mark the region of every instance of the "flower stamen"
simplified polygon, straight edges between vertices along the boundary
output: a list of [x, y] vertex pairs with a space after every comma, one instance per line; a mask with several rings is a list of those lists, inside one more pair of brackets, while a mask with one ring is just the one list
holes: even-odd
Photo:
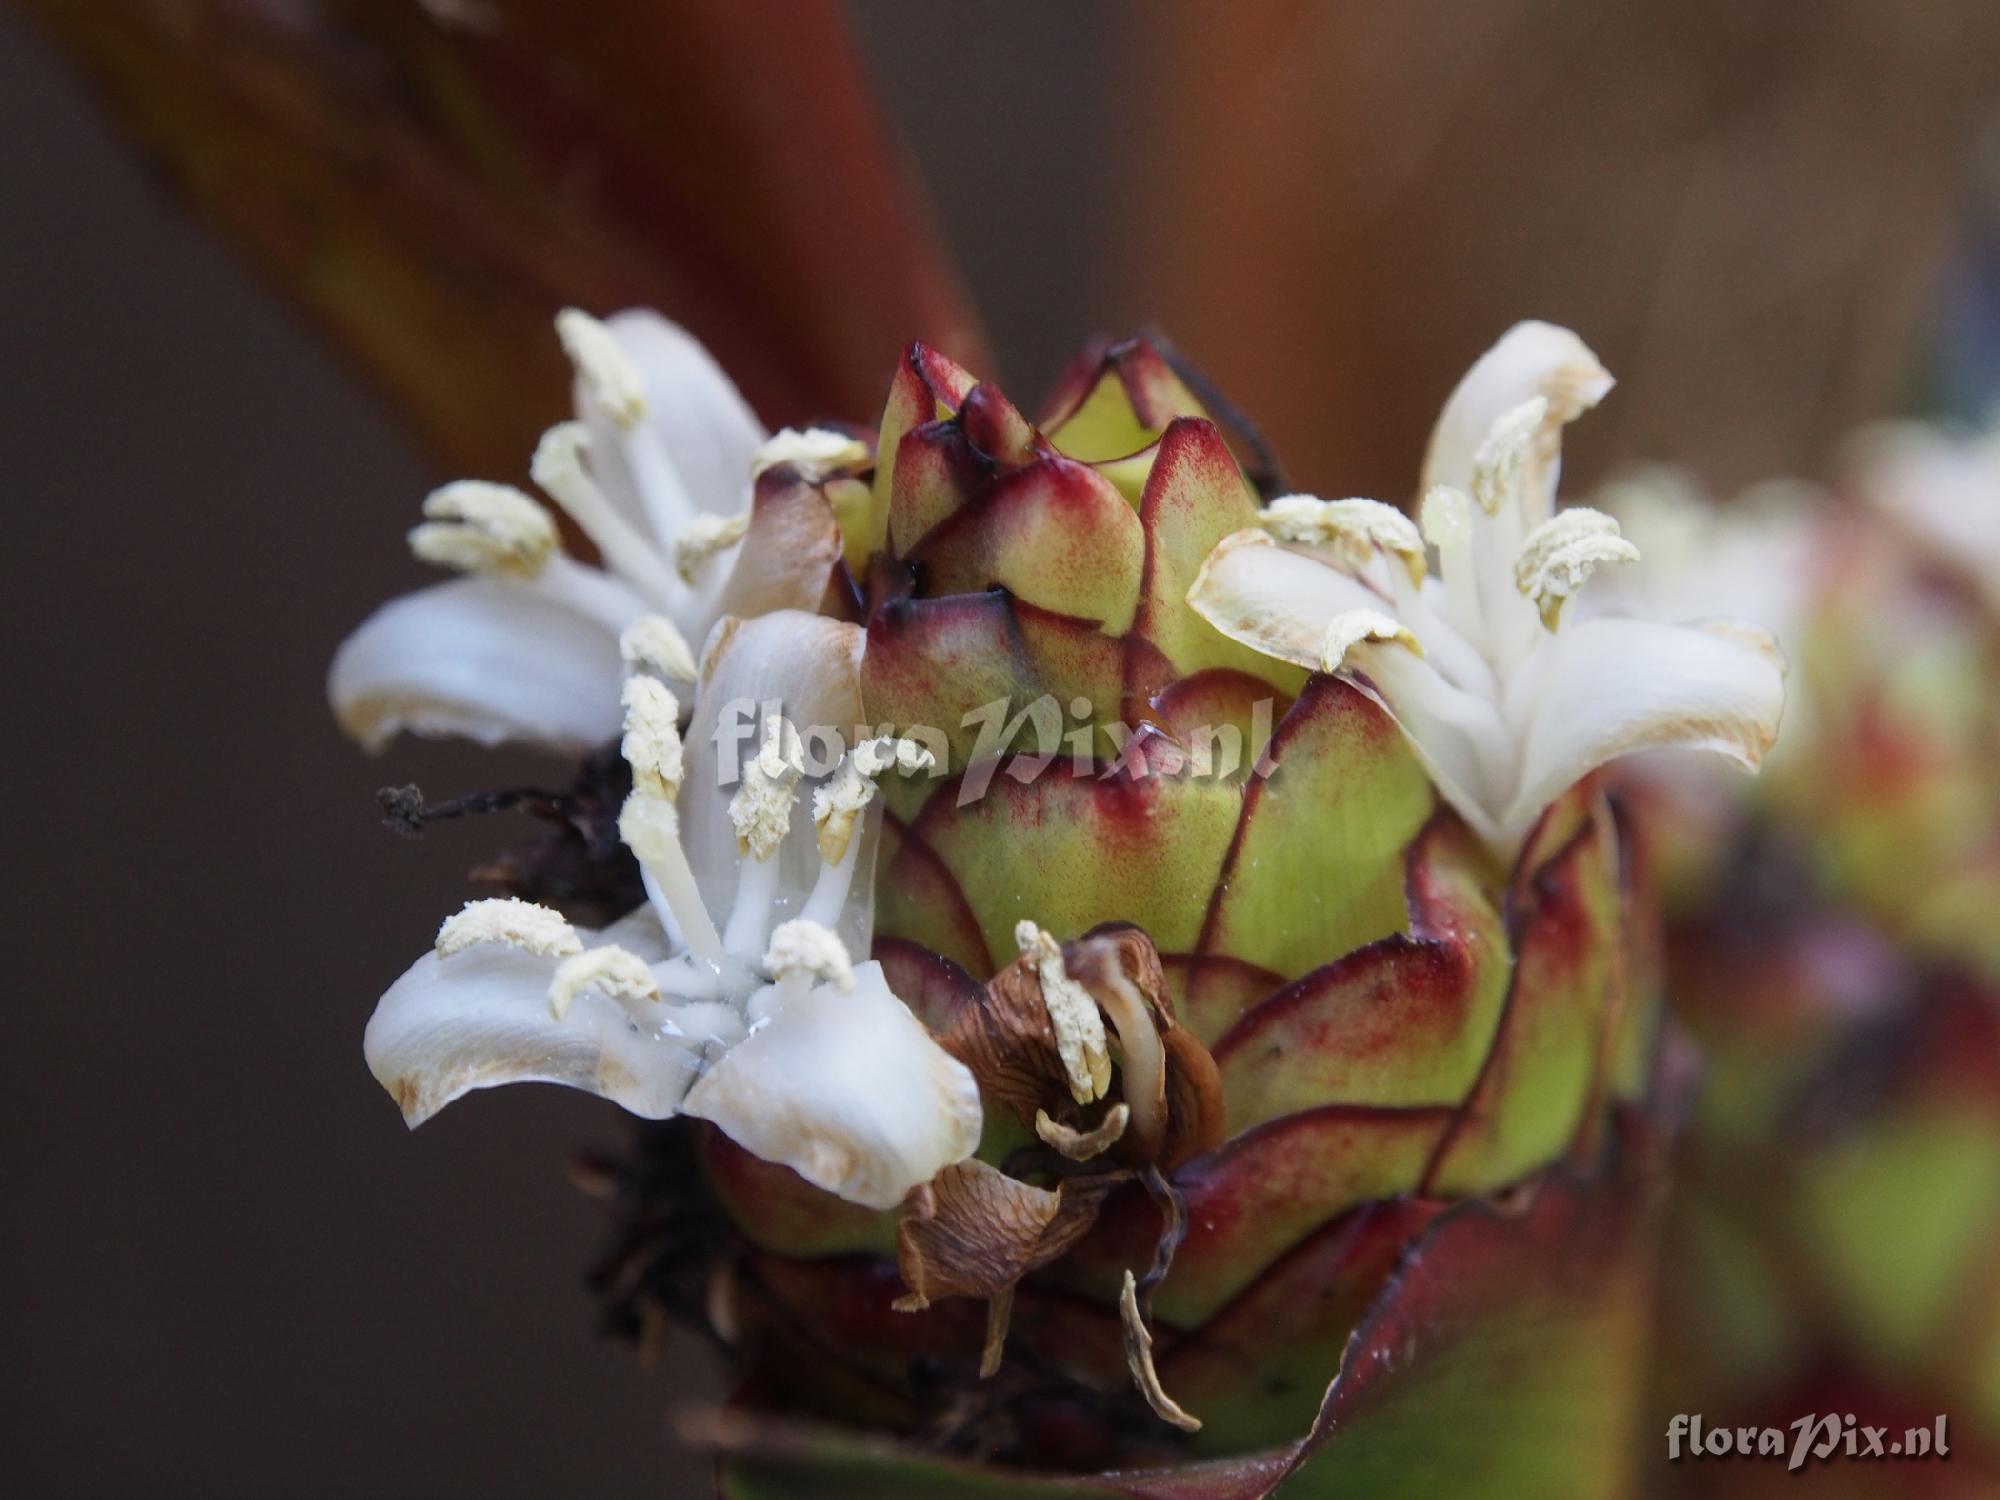
[[1378, 552], [1394, 558], [1418, 585], [1426, 575], [1424, 536], [1409, 518], [1393, 506], [1365, 498], [1326, 500], [1298, 493], [1275, 498], [1261, 510], [1259, 519], [1265, 530], [1280, 542], [1328, 549], [1353, 571], [1365, 569]]
[[672, 693], [656, 678], [636, 675], [626, 680], [621, 698], [625, 713], [621, 753], [632, 769], [635, 791], [672, 803], [677, 798], [684, 775], [683, 749], [678, 730], [679, 704]]
[[842, 760], [829, 782], [814, 791], [812, 809], [822, 867], [801, 915], [829, 925], [837, 921], [851, 887], [860, 848], [853, 834], [876, 791], [879, 779], [893, 768], [909, 775], [934, 767], [932, 752], [913, 740], [882, 737], [862, 742]]
[[1622, 536], [1616, 519], [1590, 507], [1570, 507], [1535, 528], [1524, 541], [1514, 563], [1514, 579], [1520, 592], [1537, 605], [1543, 625], [1552, 632], [1558, 627], [1563, 608], [1599, 566], [1636, 563], [1640, 555], [1636, 546]]
[[682, 581], [692, 586], [704, 565], [712, 558], [739, 542], [747, 532], [750, 517], [747, 511], [731, 516], [702, 512], [691, 517], [672, 544], [674, 569]]
[[524, 579], [534, 578], [560, 549], [560, 535], [553, 516], [533, 498], [510, 486], [474, 480], [460, 480], [433, 491], [421, 505], [426, 521], [407, 533], [411, 551], [421, 560], [472, 574], [495, 574]]
[[661, 602], [678, 603], [686, 591], [650, 542], [614, 507], [584, 465], [591, 446], [589, 431], [578, 421], [559, 423], [545, 432], [531, 461], [531, 475], [538, 486], [552, 495], [607, 559]]
[[578, 309], [568, 308], [558, 312], [554, 323], [563, 349], [591, 393], [622, 429], [634, 429], [646, 416], [646, 388], [643, 374], [622, 348], [608, 324]]
[[744, 763], [742, 785], [731, 799], [728, 810], [742, 862], [737, 894], [722, 941], [726, 951], [752, 961], [762, 950], [779, 884], [777, 854], [789, 832], [796, 799], [796, 786], [803, 769], [801, 746], [795, 728], [780, 714], [766, 717], [760, 750]]
[[758, 447], [752, 459], [752, 479], [762, 475], [766, 470], [782, 464], [797, 467], [809, 480], [817, 482], [843, 470], [858, 468], [867, 464], [874, 455], [867, 444], [844, 433], [824, 428], [794, 429], [787, 427], [774, 434]]
[[677, 626], [664, 615], [652, 614], [633, 621], [620, 633], [620, 655], [629, 670], [654, 673], [660, 677], [692, 682], [698, 676], [698, 668], [689, 645]]
[[1519, 503], [1528, 474], [1530, 454], [1548, 416], [1549, 402], [1544, 396], [1535, 396], [1498, 416], [1474, 453], [1472, 496], [1488, 516], [1497, 516], [1507, 502]]
[[1031, 921], [1024, 919], [1016, 924], [1015, 937], [1020, 953], [1034, 961], [1043, 1002], [1047, 1010], [1072, 1097], [1081, 1105], [1104, 1097], [1111, 1083], [1111, 1065], [1103, 1019], [1095, 998], [1067, 973], [1059, 942]]
[[638, 955], [614, 944], [590, 949], [566, 959], [557, 969], [548, 992], [551, 1012], [557, 1021], [565, 1020], [577, 997], [587, 990], [595, 990], [616, 1001], [659, 1003], [662, 998], [658, 982], [650, 966]]
[[470, 901], [441, 925], [433, 947], [439, 957], [449, 957], [475, 945], [498, 944], [541, 956], [566, 957], [583, 952], [580, 938], [567, 920], [551, 908], [516, 898], [496, 898]]
[[719, 958], [722, 945], [680, 841], [677, 800], [684, 774], [683, 750], [678, 731], [678, 704], [671, 691], [653, 677], [635, 676], [626, 680], [623, 695], [625, 715], [621, 753], [633, 770], [634, 788], [620, 812], [619, 836], [639, 861], [648, 896], [666, 931], [709, 962]]
[[1424, 649], [1411, 632], [1390, 616], [1374, 610], [1352, 609], [1337, 614], [1329, 624], [1319, 670], [1329, 673], [1339, 672], [1354, 648], [1365, 643], [1399, 644], [1421, 657]]
[[814, 921], [800, 919], [781, 923], [772, 932], [761, 964], [774, 981], [803, 976], [830, 983], [841, 992], [851, 992], [856, 985], [850, 955], [832, 930]]

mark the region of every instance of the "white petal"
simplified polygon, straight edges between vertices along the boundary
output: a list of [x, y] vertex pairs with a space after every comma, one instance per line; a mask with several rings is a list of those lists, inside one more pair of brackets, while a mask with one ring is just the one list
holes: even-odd
[[1523, 751], [1521, 786], [1499, 823], [1509, 842], [1524, 836], [1542, 810], [1584, 775], [1620, 756], [1639, 750], [1674, 748], [1710, 751], [1754, 771], [1776, 738], [1784, 700], [1784, 666], [1776, 646], [1762, 630], [1728, 624], [1684, 625], [1601, 617], [1569, 624], [1545, 645], [1539, 701], [1531, 709]]
[[[1226, 537], [1208, 557], [1189, 594], [1189, 604], [1224, 634], [1257, 650], [1315, 671], [1321, 669], [1331, 628], [1347, 613], [1383, 614], [1385, 601], [1336, 569], [1272, 543], [1265, 533], [1245, 531]], [[1344, 676], [1396, 720], [1441, 794], [1488, 837], [1494, 825], [1488, 810], [1494, 767], [1512, 765], [1512, 743], [1491, 702], [1452, 684], [1430, 660], [1420, 658], [1404, 645], [1362, 642], [1348, 649]], [[1423, 624], [1436, 633], [1444, 628], [1427, 612]]]
[[[810, 732], [817, 727], [837, 733], [840, 753], [853, 745], [861, 718], [859, 664], [866, 637], [861, 627], [797, 611], [781, 611], [747, 620], [720, 621], [705, 647], [694, 713], [684, 744], [685, 779], [680, 800], [682, 842], [710, 913], [729, 913], [735, 900], [739, 868], [736, 834], [728, 814], [729, 801], [741, 783], [740, 767], [758, 748], [765, 713], [782, 713], [803, 738], [809, 761], [831, 742]], [[822, 867], [812, 819], [796, 815], [778, 854], [778, 892], [770, 916], [771, 925], [798, 917]], [[865, 955], [870, 947], [873, 838], [877, 819], [868, 818], [851, 896], [835, 931], [850, 952]], [[719, 724], [737, 724], [737, 738], [716, 738]]]
[[668, 1034], [672, 1006], [657, 1005], [658, 1021], [643, 1024], [617, 1002], [596, 994], [584, 993], [560, 1022], [551, 1013], [548, 988], [561, 960], [500, 945], [481, 945], [444, 958], [428, 952], [388, 989], [367, 1025], [363, 1048], [371, 1072], [396, 1101], [412, 1128], [469, 1091], [516, 1082], [553, 1082], [597, 1094], [649, 1119], [673, 1115], [694, 1075], [704, 1037]]
[[1545, 322], [1525, 321], [1512, 327], [1463, 377], [1447, 401], [1434, 428], [1426, 456], [1420, 494], [1442, 483], [1471, 494], [1476, 453], [1496, 419], [1538, 395], [1549, 402], [1540, 443], [1529, 461], [1529, 483], [1539, 482], [1548, 501], [1553, 502], [1561, 426], [1599, 402], [1614, 382], [1593, 353], [1574, 332]]
[[1351, 650], [1347, 679], [1392, 716], [1438, 792], [1484, 840], [1498, 843], [1498, 826], [1491, 811], [1495, 775], [1513, 764], [1513, 741], [1495, 707], [1481, 696], [1453, 686], [1431, 664], [1399, 645], [1363, 644]]
[[380, 608], [343, 642], [329, 671], [328, 697], [345, 730], [373, 750], [402, 730], [428, 736], [464, 736], [486, 744], [516, 739], [568, 752], [590, 747], [618, 733], [622, 674], [616, 632], [595, 615], [578, 612], [537, 581], [462, 578], [405, 595]]
[[1330, 626], [1337, 617], [1353, 610], [1384, 611], [1384, 598], [1325, 563], [1279, 545], [1263, 530], [1247, 530], [1225, 537], [1208, 556], [1188, 594], [1188, 604], [1221, 633], [1260, 652], [1314, 671], [1319, 669]]
[[1960, 571], [1985, 590], [1988, 598], [2000, 605], [2000, 427], [1976, 439], [1962, 439], [1922, 423], [1885, 423], [1862, 431], [1849, 445], [1856, 484], [1862, 495], [1944, 563]]
[[711, 1121], [743, 1147], [763, 1159], [789, 1166], [808, 1181], [860, 1205], [887, 1210], [946, 1166], [970, 1156], [979, 1143], [981, 1111], [977, 1086], [968, 1070], [945, 1052], [888, 986], [877, 963], [856, 966], [854, 989], [846, 994], [823, 984], [786, 995], [767, 1023], [727, 1052], [688, 1093], [682, 1111]]
[[628, 357], [636, 364], [646, 380], [647, 422], [653, 427], [694, 503], [702, 510], [730, 514], [743, 510], [750, 492], [752, 462], [767, 433], [731, 380], [699, 341], [684, 329], [651, 310], [621, 311], [606, 320]]

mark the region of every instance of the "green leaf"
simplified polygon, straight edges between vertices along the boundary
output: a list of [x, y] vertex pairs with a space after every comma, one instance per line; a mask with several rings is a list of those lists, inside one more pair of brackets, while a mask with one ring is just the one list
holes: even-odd
[[1041, 426], [1060, 452], [1081, 462], [1119, 460], [1152, 446], [1175, 417], [1203, 415], [1200, 403], [1151, 343], [1141, 338], [1090, 348], [1075, 360], [1058, 383]]
[[[926, 526], [893, 510], [891, 525], [900, 551], [920, 572], [922, 592], [928, 596], [980, 593], [998, 586], [1025, 604], [1094, 622], [1108, 635], [1124, 635], [1137, 611], [1147, 543], [1139, 519], [1112, 487], [1088, 467], [1051, 454], [1002, 476], [972, 503], [927, 518]], [[927, 429], [919, 429], [902, 446], [906, 455]], [[902, 497], [902, 461], [899, 457], [898, 506]], [[906, 539], [912, 534], [923, 537], [913, 548]]]
[[1511, 958], [1501, 920], [1482, 882], [1489, 863], [1456, 816], [1440, 813], [1409, 851], [1408, 881], [1411, 933], [1381, 939], [1306, 975], [1249, 1010], [1215, 1046], [1232, 1134], [1282, 1115], [1330, 1104], [1388, 1106], [1456, 1106], [1472, 1090], [1487, 1054], [1511, 974]]
[[1602, 1099], [1609, 1026], [1623, 982], [1623, 926], [1616, 826], [1601, 794], [1585, 788], [1551, 809], [1523, 855], [1510, 908], [1515, 970], [1491, 1049], [1427, 1187], [1445, 1195], [1475, 1195], [1499, 1188], [1557, 1159], [1574, 1143]]
[[1144, 593], [1133, 631], [1151, 646], [1171, 672], [1140, 686], [1148, 695], [1208, 668], [1228, 668], [1270, 683], [1287, 697], [1296, 697], [1305, 681], [1305, 673], [1228, 639], [1187, 605], [1187, 594], [1210, 551], [1226, 535], [1256, 525], [1257, 501], [1218, 431], [1207, 421], [1182, 419], [1168, 425], [1149, 466], [1138, 511], [1145, 535]]
[[[1154, 1307], [1163, 1323], [1183, 1329], [1197, 1328], [1309, 1235], [1361, 1203], [1410, 1192], [1420, 1180], [1452, 1116], [1449, 1110], [1382, 1110], [1333, 1106], [1272, 1121], [1232, 1139], [1216, 1151], [1186, 1164], [1173, 1178], [1187, 1205], [1189, 1225], [1169, 1275], [1156, 1292]], [[1159, 1219], [1137, 1191], [1110, 1200], [1095, 1231], [1053, 1270], [1066, 1283], [1110, 1300], [1125, 1269], [1144, 1270], [1151, 1257]]]
[[[997, 589], [986, 593], [888, 601], [870, 620], [861, 674], [864, 711], [872, 724], [891, 724], [900, 732], [927, 725], [945, 736], [952, 771], [967, 767], [980, 740], [983, 715], [999, 704], [1005, 712], [990, 732], [997, 736], [1015, 716], [1046, 698], [1049, 737], [1042, 741], [1032, 720], [1009, 742], [1024, 750], [1069, 754], [1066, 732], [1081, 725], [1117, 722], [1121, 690], [1122, 644], [1097, 630], [1095, 623], [1028, 606]], [[1078, 699], [1085, 705], [1082, 715], [1071, 712]]]
[[[952, 873], [959, 893], [983, 934], [988, 964], [972, 971], [982, 977], [1014, 956], [1014, 925], [1025, 917], [1067, 939], [1108, 921], [1127, 921], [1142, 927], [1164, 953], [1192, 953], [1199, 942], [1208, 900], [1237, 823], [1242, 794], [1235, 785], [1217, 780], [1136, 774], [1095, 764], [1081, 777], [1060, 757], [1025, 786], [1002, 770], [980, 798], [960, 807], [957, 780], [938, 783], [909, 832]], [[906, 904], [899, 886], [908, 870], [894, 862], [877, 881], [883, 899], [877, 929], [922, 941], [905, 923], [936, 933], [936, 919], [911, 909], [927, 898], [920, 894]]]
[[1433, 812], [1435, 795], [1395, 724], [1356, 690], [1333, 678], [1315, 677], [1281, 723], [1271, 743], [1272, 774], [1245, 784], [1241, 817], [1199, 951], [1234, 957], [1293, 979], [1376, 939], [1405, 930], [1409, 919], [1403, 888], [1405, 850]]

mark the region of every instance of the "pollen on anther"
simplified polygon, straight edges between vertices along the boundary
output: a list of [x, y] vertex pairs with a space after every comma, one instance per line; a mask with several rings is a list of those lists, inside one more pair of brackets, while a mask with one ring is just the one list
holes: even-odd
[[532, 579], [560, 548], [560, 535], [552, 515], [534, 499], [511, 486], [465, 479], [444, 486], [428, 495], [421, 508], [426, 521], [408, 532], [410, 549], [421, 560], [471, 573], [493, 573]]
[[1030, 920], [1022, 920], [1016, 924], [1015, 937], [1020, 953], [1034, 964], [1043, 1001], [1047, 1010], [1072, 1096], [1081, 1104], [1103, 1097], [1110, 1085], [1111, 1067], [1102, 1014], [1090, 993], [1067, 974], [1060, 943]]
[[682, 746], [678, 730], [678, 704], [672, 692], [654, 677], [637, 676], [627, 679], [623, 689], [624, 729], [621, 752], [632, 768], [635, 790], [670, 802], [677, 797], [684, 773]]
[[796, 730], [779, 714], [765, 720], [764, 737], [758, 753], [745, 762], [741, 787], [732, 798], [728, 810], [740, 852], [760, 861], [772, 857], [788, 832], [794, 806], [796, 784], [802, 772], [801, 750]]
[[698, 674], [692, 651], [678, 627], [667, 617], [655, 614], [643, 616], [629, 624], [620, 635], [621, 658], [628, 668], [655, 673], [662, 677], [692, 682]]
[[851, 959], [844, 946], [832, 931], [819, 923], [806, 920], [792, 920], [778, 925], [772, 932], [763, 960], [763, 967], [774, 979], [803, 974], [831, 983], [842, 992], [853, 991], [855, 983]]
[[543, 956], [562, 957], [582, 952], [582, 943], [565, 917], [550, 908], [515, 898], [496, 898], [467, 902], [460, 912], [446, 919], [435, 938], [435, 952], [446, 958], [478, 944], [500, 944]]
[[637, 954], [613, 944], [585, 950], [565, 960], [556, 971], [549, 990], [550, 1009], [556, 1020], [564, 1020], [577, 998], [587, 990], [594, 990], [618, 1001], [657, 1002], [662, 996], [651, 967]]
[[581, 310], [569, 308], [558, 313], [555, 322], [560, 343], [586, 385], [619, 425], [629, 430], [645, 418], [646, 410], [646, 389], [643, 375], [625, 351], [608, 325]]

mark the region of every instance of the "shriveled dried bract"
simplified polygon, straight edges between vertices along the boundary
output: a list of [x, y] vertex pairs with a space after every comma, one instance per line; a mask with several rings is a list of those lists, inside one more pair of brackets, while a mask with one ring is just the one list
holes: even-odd
[[[1164, 1194], [1162, 1242], [1144, 1284], [1148, 1292], [1166, 1272], [1185, 1217], [1161, 1170], [1220, 1143], [1224, 1124], [1217, 1066], [1199, 1039], [1176, 1023], [1156, 949], [1140, 929], [1114, 926], [1064, 944], [1024, 921], [1021, 958], [991, 979], [979, 1004], [967, 1005], [946, 1020], [942, 1044], [976, 1076], [986, 1103], [1010, 1110], [1055, 1154], [1041, 1165], [1055, 1185], [1043, 1187], [976, 1160], [956, 1164], [912, 1195], [898, 1235], [898, 1263], [910, 1293], [895, 1305], [909, 1311], [950, 1296], [984, 1297], [989, 1309], [981, 1377], [998, 1370], [1015, 1289], [1023, 1277], [1059, 1258], [1089, 1230], [1112, 1189], [1142, 1176], [1156, 1198]], [[1190, 1430], [1200, 1424], [1165, 1396], [1152, 1372], [1142, 1301], [1134, 1301], [1126, 1318], [1134, 1381], [1161, 1419]], [[1105, 1043], [1106, 1088], [1078, 1088], [1078, 1049], [1066, 1058], [1061, 1039], [1090, 1031], [1074, 1012], [1086, 1003]]]
[[917, 1311], [938, 1298], [961, 1296], [994, 1298], [1010, 1291], [1027, 1273], [1060, 1257], [1092, 1226], [1104, 1198], [1127, 1174], [1107, 1173], [1071, 1179], [1050, 1190], [1010, 1177], [976, 1158], [952, 1165], [914, 1194], [897, 1233], [897, 1260], [909, 1293], [895, 1302], [898, 1310]]

